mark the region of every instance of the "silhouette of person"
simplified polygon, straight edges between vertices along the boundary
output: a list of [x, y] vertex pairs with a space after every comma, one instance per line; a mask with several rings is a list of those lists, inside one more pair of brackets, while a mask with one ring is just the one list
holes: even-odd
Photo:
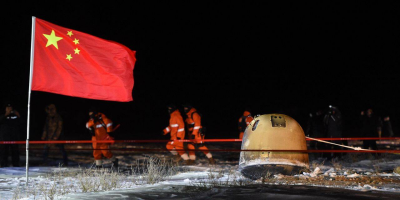
[[[379, 117], [375, 115], [371, 107], [366, 112], [362, 111], [361, 114], [361, 128], [362, 136], [365, 137], [380, 137], [382, 132], [382, 123]], [[379, 149], [377, 147], [376, 140], [363, 140], [363, 148], [366, 149], [371, 149], [375, 150]]]
[[[21, 122], [20, 115], [13, 107], [11, 103], [7, 103], [5, 107], [5, 114], [0, 115], [0, 141], [19, 141], [20, 131]], [[19, 149], [17, 144], [0, 144], [1, 160], [1, 164], [0, 162], [1, 167], [8, 167], [8, 158], [11, 154], [12, 167], [20, 167]]]
[[[53, 104], [49, 104], [51, 105], [46, 106], [45, 110], [47, 114], [47, 116], [43, 129], [43, 133], [41, 139], [47, 141], [54, 141], [59, 140], [61, 136], [62, 138], [63, 132], [63, 120], [61, 116], [57, 113], [56, 106]], [[46, 144], [44, 148], [43, 161], [44, 164], [48, 163], [47, 162], [49, 152], [50, 148], [55, 146], [55, 147], [59, 148], [63, 158], [63, 166], [68, 166], [68, 161], [67, 154], [64, 148], [64, 144]]]
[[[329, 108], [328, 112], [325, 114], [324, 119], [324, 123], [326, 130], [327, 137], [332, 138], [341, 138], [342, 136], [342, 128], [343, 122], [341, 113], [338, 108], [330, 105]], [[331, 145], [330, 149], [335, 150], [339, 150], [343, 149], [339, 146], [335, 145]], [[330, 142], [338, 144], [342, 144], [341, 140], [334, 140], [330, 141]], [[333, 153], [328, 153], [327, 157], [328, 159], [332, 159], [334, 157]], [[339, 158], [340, 157], [342, 156], [341, 154], [337, 154]]]
[[[318, 110], [314, 113], [316, 114], [310, 113], [307, 127], [306, 131], [306, 135], [310, 137], [317, 138], [324, 138], [326, 137], [326, 133], [324, 125], [324, 115], [322, 110]], [[327, 147], [325, 143], [320, 142], [311, 140], [310, 143], [310, 147], [315, 150], [325, 150]], [[316, 153], [316, 157], [320, 157], [324, 155], [321, 153]]]

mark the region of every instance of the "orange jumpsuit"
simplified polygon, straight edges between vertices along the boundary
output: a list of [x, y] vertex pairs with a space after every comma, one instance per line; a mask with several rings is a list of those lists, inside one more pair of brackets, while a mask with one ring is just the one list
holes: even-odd
[[179, 110], [174, 110], [170, 115], [169, 126], [167, 127], [163, 130], [164, 134], [165, 135], [169, 133], [170, 133], [170, 140], [174, 140], [172, 141], [167, 143], [166, 147], [169, 151], [173, 151], [175, 149], [178, 153], [180, 155], [185, 154], [184, 149], [183, 142], [179, 142], [175, 140], [179, 140], [184, 139], [185, 135], [185, 132], [183, 119]]
[[195, 108], [191, 108], [187, 114], [186, 122], [188, 126], [189, 135], [189, 139], [193, 139], [196, 140], [195, 142], [188, 144], [189, 154], [191, 160], [195, 160], [195, 152], [194, 150], [196, 149], [194, 144], [197, 144], [199, 150], [201, 150], [206, 156], [208, 153], [209, 157], [211, 155], [208, 149], [201, 140], [204, 139], [204, 135], [203, 137], [198, 131], [202, 128], [201, 123], [201, 116], [197, 113]]
[[244, 110], [243, 116], [239, 118], [239, 122], [238, 124], [239, 128], [238, 126], [240, 132], [239, 137], [241, 139], [243, 138], [244, 132], [246, 128], [250, 123], [253, 119], [253, 118], [250, 113], [251, 112], [245, 111]]
[[109, 136], [108, 132], [112, 132], [113, 128], [112, 125], [112, 121], [105, 116], [104, 114], [98, 112], [97, 116], [100, 116], [98, 121], [95, 122], [92, 118], [86, 123], [86, 127], [89, 129], [94, 129], [95, 134], [92, 138], [93, 143], [92, 143], [94, 151], [93, 150], [93, 155], [95, 160], [101, 160], [103, 156], [109, 159], [112, 158], [113, 155], [109, 149], [110, 143], [98, 143], [94, 141], [105, 140], [112, 140], [113, 138]]

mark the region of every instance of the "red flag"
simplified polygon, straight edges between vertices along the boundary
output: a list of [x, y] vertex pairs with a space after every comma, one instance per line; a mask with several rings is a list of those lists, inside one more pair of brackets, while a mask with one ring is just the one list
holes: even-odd
[[135, 52], [125, 46], [115, 42], [106, 40], [81, 32], [56, 25], [40, 19], [36, 18], [35, 26], [34, 47], [34, 61], [32, 83], [32, 90], [41, 91], [83, 98], [125, 102], [132, 101], [132, 91], [134, 83], [133, 76], [134, 65], [136, 61]]

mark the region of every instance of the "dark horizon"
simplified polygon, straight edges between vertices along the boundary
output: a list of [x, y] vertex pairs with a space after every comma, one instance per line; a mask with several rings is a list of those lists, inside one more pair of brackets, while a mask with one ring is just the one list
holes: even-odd
[[7, 31], [3, 31], [4, 36], [3, 55], [1, 65], [4, 70], [1, 79], [2, 101], [12, 100], [25, 119], [26, 117], [28, 96], [31, 17], [36, 17], [58, 25], [90, 34], [101, 38], [118, 42], [137, 52], [137, 61], [134, 72], [133, 102], [126, 103], [84, 99], [40, 92], [32, 91], [31, 110], [31, 140], [39, 139], [45, 116], [44, 105], [55, 103], [71, 133], [68, 138], [84, 139], [86, 132], [84, 125], [88, 118], [87, 109], [94, 103], [114, 121], [121, 124], [121, 132], [125, 133], [123, 137], [131, 139], [169, 139], [160, 133], [168, 123], [167, 104], [173, 103], [179, 106], [190, 101], [201, 113], [210, 131], [206, 138], [234, 138], [238, 137], [237, 122], [245, 107], [250, 107], [253, 114], [284, 113], [296, 119], [305, 128], [309, 113], [333, 105], [340, 109], [346, 122], [346, 132], [354, 133], [353, 125], [361, 110], [371, 107], [381, 116], [390, 116], [397, 135], [397, 125], [400, 121], [398, 101], [395, 94], [400, 88], [398, 75], [395, 70], [399, 65], [399, 24], [398, 3], [387, 3], [363, 2], [355, 3], [307, 2], [272, 4], [251, 3], [241, 4], [192, 2], [188, 3], [166, 3], [147, 5], [117, 3], [112, 5], [83, 3], [77, 5], [62, 4], [49, 6], [44, 3], [31, 3], [10, 8], [12, 13], [2, 17]]

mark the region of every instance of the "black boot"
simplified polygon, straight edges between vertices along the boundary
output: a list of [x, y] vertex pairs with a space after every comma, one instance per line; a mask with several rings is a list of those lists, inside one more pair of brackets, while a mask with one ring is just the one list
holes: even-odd
[[117, 168], [118, 168], [118, 159], [117, 158], [111, 163], [113, 164], [112, 167]]

